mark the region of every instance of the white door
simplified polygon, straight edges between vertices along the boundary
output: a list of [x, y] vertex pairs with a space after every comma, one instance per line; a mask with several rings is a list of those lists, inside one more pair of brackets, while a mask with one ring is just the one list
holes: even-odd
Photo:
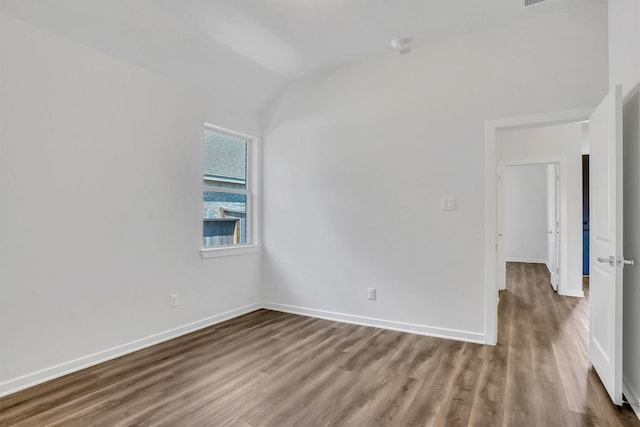
[[498, 262], [498, 290], [502, 290], [506, 289], [506, 262], [504, 242], [506, 241], [504, 235], [504, 219], [505, 215], [504, 210], [504, 167], [500, 166], [498, 174], [498, 236], [497, 240]]
[[557, 292], [559, 279], [558, 275], [559, 271], [559, 205], [558, 201], [559, 191], [559, 172], [557, 164], [551, 164], [547, 166], [547, 185], [548, 189], [547, 210], [547, 226], [548, 260], [548, 264], [550, 272], [550, 281], [553, 289]]
[[605, 98], [592, 115], [590, 119], [591, 144], [590, 149], [590, 210], [591, 216], [589, 304], [590, 308], [589, 341], [590, 359], [596, 371], [614, 403], [618, 405], [622, 405], [622, 282], [624, 262], [622, 251], [623, 246], [622, 233], [622, 88], [618, 84]]

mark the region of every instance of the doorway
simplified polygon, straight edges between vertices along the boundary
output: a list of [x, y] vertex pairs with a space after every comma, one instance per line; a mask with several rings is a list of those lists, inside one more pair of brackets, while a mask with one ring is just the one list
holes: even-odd
[[[592, 365], [614, 404], [622, 404], [622, 292], [623, 266], [635, 264], [632, 259], [625, 259], [623, 255], [623, 201], [622, 190], [623, 168], [622, 121], [622, 85], [615, 85], [592, 112], [583, 110], [548, 114], [486, 123], [485, 147], [486, 185], [486, 280], [486, 336], [488, 345], [497, 343], [497, 331], [498, 283], [498, 191], [498, 172], [496, 165], [500, 158], [498, 132], [517, 128], [527, 133], [536, 126], [541, 127], [563, 124], [561, 128], [570, 129], [572, 124], [582, 127], [588, 121], [589, 131], [590, 170], [590, 250], [589, 355]], [[582, 287], [582, 211], [581, 206], [576, 217], [563, 207], [562, 216], [566, 212], [572, 223], [577, 217], [579, 238], [571, 238], [572, 230], [568, 229], [562, 247], [569, 241], [574, 251], [577, 242], [580, 256], [577, 264], [580, 284], [579, 296], [585, 296]], [[578, 163], [578, 191], [567, 183], [568, 191], [561, 193], [561, 204], [577, 196], [582, 206], [582, 156], [575, 154], [573, 147], [567, 158], [567, 164], [575, 159]], [[566, 257], [562, 248], [561, 278], [575, 279], [570, 255]], [[561, 147], [566, 138], [552, 138], [538, 140], [552, 143], [555, 148]], [[529, 146], [523, 151], [529, 155], [545, 147]], [[561, 168], [561, 178], [570, 168]], [[567, 288], [571, 293], [571, 282], [567, 282]], [[504, 144], [512, 149], [515, 144]], [[555, 132], [555, 137], [562, 133]]]
[[588, 276], [590, 267], [589, 263], [590, 249], [590, 222], [589, 199], [589, 154], [582, 154], [582, 161], [583, 192], [582, 196], [583, 204], [582, 210], [583, 228], [583, 276]]
[[[565, 289], [560, 289], [563, 295], [584, 296], [582, 289], [582, 231], [581, 208], [582, 202], [581, 149], [577, 148], [577, 154], [566, 153], [559, 155], [549, 154], [550, 147], [560, 144], [572, 135], [579, 140], [583, 140], [581, 123], [587, 121], [593, 111], [592, 109], [575, 110], [489, 121], [485, 125], [485, 164], [486, 168], [485, 183], [486, 277], [485, 308], [486, 342], [493, 345], [497, 344], [497, 325], [498, 291], [500, 283], [499, 261], [500, 239], [498, 226], [499, 218], [499, 162], [504, 159], [506, 154], [512, 155], [511, 159], [525, 161], [533, 158], [560, 163], [560, 233], [565, 233], [566, 237], [561, 236], [559, 258], [562, 262], [559, 272], [560, 284], [565, 283]], [[576, 125], [563, 128], [558, 132], [549, 132], [540, 143], [531, 143], [517, 142], [501, 145], [498, 141], [504, 132], [522, 131], [526, 138], [532, 139], [535, 133], [546, 132], [550, 129], [569, 124]], [[502, 147], [510, 147], [511, 153], [505, 153]], [[578, 249], [574, 248], [577, 241]]]
[[560, 162], [538, 161], [533, 160], [525, 162], [501, 162], [499, 182], [499, 237], [501, 250], [499, 255], [500, 289], [506, 289], [506, 263], [510, 262], [542, 264], [548, 269], [550, 285], [556, 293], [561, 285], [559, 272], [561, 231], [560, 224]]

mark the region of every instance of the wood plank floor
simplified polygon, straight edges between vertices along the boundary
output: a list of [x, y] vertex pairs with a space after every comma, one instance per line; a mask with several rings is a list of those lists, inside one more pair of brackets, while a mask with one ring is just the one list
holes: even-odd
[[640, 426], [629, 406], [618, 408], [612, 405], [587, 359], [588, 300], [557, 296], [550, 288], [547, 271], [543, 265], [512, 263], [508, 265], [508, 289], [500, 294], [498, 346], [485, 346], [321, 320], [265, 310], [261, 310], [0, 399], [0, 426], [449, 426]]

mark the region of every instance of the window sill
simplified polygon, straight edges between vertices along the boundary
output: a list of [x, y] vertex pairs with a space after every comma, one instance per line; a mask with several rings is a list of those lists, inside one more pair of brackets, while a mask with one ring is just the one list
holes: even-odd
[[261, 251], [261, 246], [257, 245], [242, 245], [244, 246], [231, 247], [209, 248], [205, 248], [201, 249], [201, 255], [203, 259], [231, 256], [258, 253]]

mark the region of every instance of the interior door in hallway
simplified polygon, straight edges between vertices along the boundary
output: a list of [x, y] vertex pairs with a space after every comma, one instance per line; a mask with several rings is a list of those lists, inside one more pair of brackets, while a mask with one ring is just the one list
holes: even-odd
[[557, 163], [547, 165], [547, 239], [548, 265], [550, 276], [550, 281], [554, 291], [558, 292], [559, 274], [559, 168]]

